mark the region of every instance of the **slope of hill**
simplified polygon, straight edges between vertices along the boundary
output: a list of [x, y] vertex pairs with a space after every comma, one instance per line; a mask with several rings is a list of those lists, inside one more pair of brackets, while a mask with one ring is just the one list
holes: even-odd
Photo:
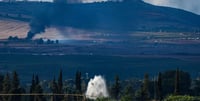
[[21, 37], [19, 38], [25, 37], [26, 34], [29, 29], [28, 23], [26, 22], [24, 22], [16, 20], [4, 18], [0, 17], [0, 39], [6, 39], [10, 36], [16, 36]]
[[[51, 26], [68, 26], [82, 29], [103, 31], [118, 32], [142, 31], [161, 31], [159, 30], [168, 31], [200, 31], [200, 16], [192, 13], [177, 9], [164, 7], [154, 6], [143, 2], [139, 0], [127, 0], [121, 3], [117, 2], [94, 3], [86, 4], [58, 4], [52, 3], [30, 2], [0, 3], [0, 16], [9, 18], [14, 19], [26, 21], [26, 22], [31, 20], [31, 29], [34, 29], [34, 32], [35, 33], [39, 33], [44, 31], [46, 27]], [[36, 30], [41, 30], [39, 31], [35, 31]]]
[[[108, 2], [108, 3], [85, 4], [74, 5], [70, 5], [67, 11], [69, 15], [66, 17], [68, 17], [67, 21], [70, 25], [80, 27], [84, 27], [90, 29], [90, 28], [95, 29], [104, 29], [118, 31], [131, 31], [135, 30], [156, 31], [162, 30], [169, 31], [189, 31], [193, 30], [198, 29], [200, 28], [200, 16], [182, 10], [164, 7], [154, 6], [143, 2], [138, 0], [134, 0], [136, 1], [130, 1], [119, 3]], [[78, 13], [73, 13], [76, 12]]]

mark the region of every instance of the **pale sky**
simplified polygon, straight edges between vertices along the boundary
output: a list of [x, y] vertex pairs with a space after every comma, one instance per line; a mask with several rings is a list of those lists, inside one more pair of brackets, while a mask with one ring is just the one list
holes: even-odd
[[148, 3], [154, 4], [155, 5], [164, 6], [177, 8], [186, 10], [200, 15], [200, 0], [142, 0]]
[[[155, 5], [164, 6], [176, 8], [183, 9], [187, 11], [189, 11], [200, 15], [200, 0], [142, 0], [144, 1], [151, 4]], [[82, 2], [87, 3], [95, 2], [110, 1], [120, 1], [118, 0], [81, 0]]]

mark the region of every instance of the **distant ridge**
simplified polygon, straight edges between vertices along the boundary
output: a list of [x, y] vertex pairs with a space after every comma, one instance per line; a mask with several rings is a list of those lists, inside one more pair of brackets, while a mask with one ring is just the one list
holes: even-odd
[[[78, 4], [62, 4], [62, 8], [55, 10], [53, 9], [59, 6], [53, 3], [29, 2], [4, 3], [2, 1], [0, 4], [0, 16], [7, 17], [14, 19], [22, 20], [26, 21], [30, 21], [32, 17], [38, 16], [46, 20], [44, 23], [48, 23], [49, 26], [53, 25], [56, 26], [69, 26], [77, 28], [85, 29], [90, 30], [99, 30], [115, 32], [119, 32], [142, 31], [200, 31], [200, 16], [196, 14], [182, 10], [178, 9], [165, 7], [155, 6], [146, 3], [140, 0], [127, 0], [123, 2], [108, 2], [100, 3]], [[17, 14], [14, 16], [13, 18], [13, 14]]]

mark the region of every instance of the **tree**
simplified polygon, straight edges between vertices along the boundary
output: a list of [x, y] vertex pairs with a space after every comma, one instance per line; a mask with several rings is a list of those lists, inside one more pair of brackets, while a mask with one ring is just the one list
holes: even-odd
[[44, 40], [41, 38], [37, 40], [36, 39], [37, 44], [44, 44]]
[[35, 85], [39, 85], [39, 78], [37, 74], [35, 77]]
[[58, 93], [62, 94], [63, 92], [63, 82], [62, 75], [62, 71], [61, 69], [59, 74], [58, 81]]
[[193, 83], [194, 83], [192, 87], [192, 95], [196, 96], [200, 96], [200, 80], [194, 80]]
[[76, 74], [76, 79], [75, 77], [76, 85], [76, 89], [77, 93], [82, 93], [81, 82], [81, 72], [77, 71]]
[[[176, 72], [178, 71], [174, 70], [169, 70], [171, 71], [166, 71], [162, 73], [162, 95], [163, 97], [167, 95], [172, 94], [175, 92], [175, 86], [176, 82], [175, 84]], [[184, 95], [186, 95], [190, 93], [191, 82], [191, 78], [189, 73], [187, 72], [186, 72], [179, 70], [179, 86], [180, 84], [179, 89], [179, 94]]]
[[[32, 83], [30, 89], [30, 93], [42, 94], [43, 92], [43, 90], [40, 84], [39, 85], [39, 81], [40, 83], [38, 75], [34, 76], [33, 74], [32, 79]], [[45, 98], [41, 95], [38, 95], [34, 96], [30, 96], [30, 101], [45, 101]]]
[[[10, 81], [10, 77], [8, 73], [7, 73], [4, 78], [3, 83], [3, 89], [2, 93], [4, 94], [8, 94], [10, 91], [11, 85]], [[8, 101], [10, 98], [10, 96], [3, 96], [3, 101]]]
[[[32, 79], [32, 83], [30, 87], [30, 94], [35, 92], [34, 91], [36, 85], [35, 80], [35, 76], [33, 74]], [[29, 99], [30, 101], [34, 101], [34, 97], [32, 96], [30, 96]]]
[[[11, 86], [11, 90], [10, 93], [15, 94], [20, 94], [21, 93], [20, 89], [21, 91], [20, 86], [18, 75], [16, 71], [15, 72], [14, 70], [13, 75]], [[21, 100], [21, 96], [11, 96], [10, 100], [13, 101], [20, 101]]]
[[12, 87], [12, 88], [17, 89], [18, 89], [20, 85], [18, 75], [16, 71], [14, 71], [13, 74]]
[[51, 88], [52, 92], [56, 94], [57, 92], [58, 94], [58, 88], [57, 84], [55, 80], [55, 76], [51, 84]]
[[121, 86], [120, 88], [120, 80], [118, 75], [116, 75], [115, 80], [115, 84], [113, 86], [112, 91], [113, 97], [117, 100], [119, 100], [120, 90]]
[[[35, 82], [34, 93], [38, 94], [42, 94], [43, 92], [43, 90], [40, 84], [39, 85], [39, 81], [40, 83], [39, 78], [37, 74], [35, 77]], [[44, 99], [43, 95], [37, 95], [36, 97], [35, 95], [34, 101], [45, 101], [45, 97]]]
[[143, 99], [142, 97], [143, 100], [141, 101], [148, 101], [149, 99], [149, 95], [150, 97], [149, 92], [149, 75], [147, 74], [145, 74], [143, 83], [142, 94]]
[[[53, 94], [59, 93], [58, 92], [58, 87], [56, 81], [55, 80], [55, 76], [51, 84], [51, 90]], [[53, 96], [53, 101], [59, 101], [57, 97], [58, 96]]]
[[[43, 90], [41, 86], [40, 85], [36, 85], [35, 89], [35, 93], [38, 94], [42, 94], [43, 92]], [[44, 95], [38, 95], [35, 97], [35, 101], [45, 101], [44, 97], [42, 96]]]
[[56, 40], [55, 43], [58, 44], [59, 44], [59, 40]]
[[159, 71], [157, 83], [157, 93], [158, 101], [161, 101], [162, 99], [162, 75]]
[[[4, 76], [0, 74], [0, 94], [3, 90], [3, 84]], [[0, 101], [2, 101], [3, 100], [1, 95], [0, 97]]]
[[[62, 73], [62, 69], [61, 69], [59, 74], [58, 81], [58, 92], [56, 93], [63, 94], [63, 80]], [[58, 98], [60, 101], [63, 100], [64, 96], [58, 96]]]
[[148, 74], [145, 74], [144, 77], [143, 83], [141, 85], [140, 89], [136, 91], [135, 95], [136, 99], [136, 100], [141, 101], [148, 101], [150, 99], [149, 86], [149, 78]]
[[180, 93], [180, 79], [179, 72], [179, 68], [177, 68], [175, 78], [175, 85], [174, 94], [177, 95]]
[[128, 85], [125, 89], [123, 95], [124, 96], [122, 96], [120, 101], [133, 101], [134, 99], [134, 94], [133, 87], [130, 85]]
[[164, 101], [200, 101], [200, 98], [198, 97], [189, 96], [185, 95], [186, 96], [169, 96], [164, 99]]

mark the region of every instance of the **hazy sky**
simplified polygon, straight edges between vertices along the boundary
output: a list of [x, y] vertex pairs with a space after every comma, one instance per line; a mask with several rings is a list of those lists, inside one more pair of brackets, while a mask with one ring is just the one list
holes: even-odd
[[196, 13], [200, 15], [200, 0], [142, 0], [144, 1], [155, 5], [166, 6], [177, 8], [183, 9], [189, 11]]
[[[172, 7], [186, 10], [200, 15], [200, 0], [142, 0], [144, 1], [151, 4], [155, 5], [164, 6]], [[76, 1], [74, 2], [79, 1], [79, 2], [82, 1], [84, 3], [101, 2], [110, 1], [123, 1], [121, 0], [72, 0], [72, 1]], [[54, 0], [29, 0], [32, 1], [50, 1], [50, 2]], [[71, 0], [68, 0], [70, 1], [71, 1]], [[3, 0], [0, 0], [1, 1]]]

